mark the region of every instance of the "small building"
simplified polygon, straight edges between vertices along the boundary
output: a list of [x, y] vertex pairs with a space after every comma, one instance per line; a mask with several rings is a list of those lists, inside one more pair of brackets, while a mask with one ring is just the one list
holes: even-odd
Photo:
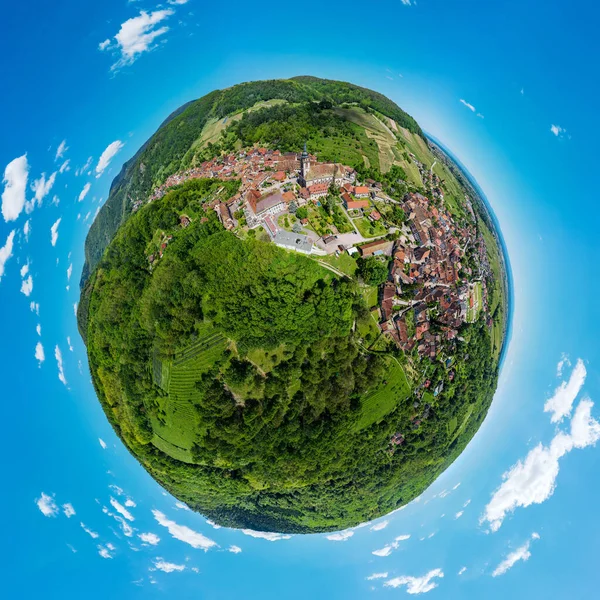
[[362, 198], [369, 197], [370, 192], [368, 187], [364, 186], [358, 186], [354, 188], [354, 196], [357, 198]]
[[390, 242], [385, 239], [382, 239], [362, 245], [359, 249], [361, 256], [366, 257], [371, 256], [377, 254], [375, 253], [383, 254], [387, 253], [393, 247], [393, 242]]
[[254, 200], [250, 203], [252, 210], [257, 217], [269, 214], [273, 215], [283, 211], [286, 207], [286, 204], [280, 192], [276, 192], [262, 197], [258, 201]]
[[381, 215], [377, 210], [373, 210], [369, 215], [369, 219], [374, 222], [380, 221], [381, 219]]
[[311, 254], [312, 250], [312, 241], [306, 236], [301, 234], [293, 233], [283, 230], [279, 230], [273, 238], [273, 242], [279, 247], [289, 250], [293, 250], [305, 254]]
[[181, 227], [186, 228], [190, 225], [191, 221], [189, 217], [186, 215], [181, 215], [179, 221], [180, 219], [180, 223]]
[[286, 173], [283, 171], [278, 171], [272, 175], [272, 179], [278, 182], [283, 182], [286, 178]]
[[330, 186], [326, 183], [320, 183], [312, 185], [308, 188], [309, 195], [311, 199], [316, 199], [327, 195]]
[[350, 200], [344, 199], [344, 203], [347, 210], [355, 210], [364, 209], [369, 207], [369, 200]]
[[286, 192], [285, 191], [282, 195], [283, 200], [288, 204], [292, 203], [291, 202], [296, 200], [296, 197], [294, 193], [290, 191]]

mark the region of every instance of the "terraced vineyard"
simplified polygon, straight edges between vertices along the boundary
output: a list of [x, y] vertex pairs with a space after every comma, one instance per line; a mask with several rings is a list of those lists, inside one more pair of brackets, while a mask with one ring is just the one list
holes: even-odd
[[200, 392], [196, 389], [195, 384], [217, 361], [228, 345], [228, 340], [210, 325], [205, 325], [194, 343], [180, 353], [171, 361], [161, 361], [155, 357], [153, 361], [154, 382], [169, 394], [160, 400], [163, 422], [153, 418], [152, 424], [155, 435], [153, 441], [154, 445], [180, 460], [191, 462], [190, 449], [194, 442], [198, 426], [196, 413], [194, 406]]

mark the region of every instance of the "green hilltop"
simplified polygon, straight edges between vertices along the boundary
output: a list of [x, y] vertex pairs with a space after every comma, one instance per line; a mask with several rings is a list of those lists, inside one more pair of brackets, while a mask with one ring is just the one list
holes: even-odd
[[[288, 80], [247, 83], [212, 93], [179, 109], [123, 168], [88, 235], [78, 322], [87, 347], [93, 383], [108, 420], [129, 450], [161, 485], [186, 504], [221, 525], [268, 531], [307, 533], [348, 528], [395, 510], [421, 494], [460, 454], [486, 417], [497, 384], [498, 360], [504, 340], [506, 305], [504, 265], [495, 232], [482, 204], [453, 172], [453, 163], [427, 140], [415, 120], [382, 95], [344, 82], [299, 77]], [[270, 182], [278, 170], [267, 165], [271, 158], [299, 152], [305, 142], [320, 163], [338, 162], [358, 177], [351, 201], [360, 200], [360, 182], [373, 181], [367, 207], [353, 210], [334, 183], [322, 197], [303, 203], [291, 169], [280, 186], [296, 199], [270, 222], [291, 235], [301, 230], [319, 239], [320, 249], [333, 231], [362, 240], [351, 253], [339, 251], [296, 252], [277, 242], [266, 219], [251, 227], [251, 209], [224, 210], [244, 203], [248, 165], [267, 160], [259, 170]], [[462, 257], [438, 296], [427, 296], [427, 286], [398, 261], [405, 238], [427, 233], [409, 211], [426, 203], [431, 196], [431, 229], [454, 223], [443, 243], [464, 234]], [[400, 320], [411, 338], [427, 313], [427, 330], [420, 342], [404, 341], [385, 327]], [[460, 323], [442, 312], [438, 303], [457, 308], [459, 291], [468, 305]], [[385, 316], [390, 280], [402, 277], [393, 314]], [[226, 176], [206, 176], [232, 163], [239, 168]], [[373, 241], [389, 248], [369, 256]]]

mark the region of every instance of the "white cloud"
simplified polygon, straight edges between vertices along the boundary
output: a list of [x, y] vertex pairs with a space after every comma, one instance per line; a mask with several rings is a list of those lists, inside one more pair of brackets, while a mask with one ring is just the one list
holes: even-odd
[[28, 297], [32, 292], [33, 288], [33, 282], [32, 277], [30, 274], [28, 277], [23, 280], [21, 286], [20, 290], [24, 295]]
[[36, 327], [36, 331], [39, 337], [40, 335], [41, 337], [41, 324], [38, 323]]
[[30, 308], [31, 312], [34, 312], [38, 317], [39, 315], [39, 311], [40, 307], [39, 303], [36, 303], [32, 301], [31, 303], [30, 301]]
[[465, 508], [471, 503], [471, 499], [469, 499], [463, 504], [463, 508]]
[[98, 439], [98, 440], [102, 448], [105, 449], [107, 448], [107, 444], [105, 443], [103, 439], [99, 438]]
[[81, 202], [84, 200], [88, 193], [91, 187], [91, 183], [87, 182], [84, 186], [78, 197], [78, 201]]
[[124, 504], [125, 504], [126, 507], [135, 507], [137, 506], [135, 502], [131, 498], [127, 498]]
[[77, 513], [71, 503], [66, 503], [62, 505], [63, 511], [66, 517], [69, 518]]
[[228, 549], [228, 551], [232, 553], [237, 554], [242, 552], [242, 550], [239, 546], [235, 545], [231, 545]]
[[70, 336], [67, 336], [67, 342], [70, 353], [74, 351], [74, 349], [72, 345]]
[[55, 345], [55, 358], [57, 362], [58, 372], [58, 377], [61, 382], [66, 386], [67, 385], [67, 381], [64, 374], [62, 354], [58, 345]]
[[[547, 400], [544, 406], [544, 412], [552, 412], [551, 423], [561, 422], [566, 416], [570, 416], [573, 404], [585, 382], [587, 371], [583, 362], [580, 358], [576, 364], [567, 383], [565, 380], [556, 388], [552, 397]], [[562, 372], [563, 364], [562, 359], [556, 370]]]
[[36, 503], [39, 509], [45, 517], [54, 517], [59, 513], [59, 509], [54, 500], [54, 497], [46, 494], [42, 491], [40, 498], [36, 499]]
[[562, 136], [566, 131], [565, 129], [559, 126], [552, 124], [550, 130], [556, 137]]
[[78, 304], [76, 301], [73, 305], [73, 311], [75, 316], [77, 317]]
[[26, 154], [15, 159], [8, 164], [5, 169], [3, 178], [4, 188], [2, 195], [2, 212], [5, 222], [17, 220], [25, 205], [26, 199], [26, 192], [29, 170]]
[[346, 541], [351, 538], [354, 534], [354, 531], [349, 530], [345, 530], [337, 533], [331, 534], [326, 536], [326, 539], [333, 541]]
[[119, 513], [127, 520], [132, 522], [135, 520], [132, 514], [122, 505], [115, 499], [111, 497], [110, 499], [110, 503], [115, 509]]
[[366, 578], [367, 580], [386, 579], [388, 576], [388, 572], [380, 572], [378, 573], [374, 573]]
[[464, 574], [467, 570], [467, 568], [468, 567], [464, 566], [458, 571], [458, 575], [460, 576]]
[[61, 220], [61, 218], [59, 218], [51, 227], [51, 245], [54, 246], [56, 245], [58, 238], [58, 228], [60, 224]]
[[97, 539], [99, 536], [99, 534], [85, 526], [86, 525], [82, 522], [80, 522], [80, 525], [86, 533], [88, 533], [93, 539]]
[[186, 4], [189, 0], [168, 0], [168, 3], [172, 5], [182, 5]]
[[79, 176], [87, 172], [91, 165], [93, 160], [93, 156], [89, 156], [85, 164], [77, 169], [76, 170], [74, 175]]
[[157, 510], [153, 510], [152, 512], [157, 522], [162, 526], [167, 528], [171, 536], [190, 545], [194, 548], [206, 551], [213, 547], [218, 546], [216, 542], [197, 532], [186, 526], [180, 525], [169, 519], [161, 512]]
[[190, 511], [190, 508], [185, 504], [179, 501], [175, 502], [175, 507], [178, 509], [187, 510], [185, 511]]
[[531, 539], [511, 553], [499, 564], [493, 572], [491, 576], [496, 577], [504, 574], [510, 569], [519, 561], [526, 561], [531, 557], [530, 547], [531, 541], [539, 539], [540, 535], [534, 532], [531, 537]]
[[26, 203], [26, 212], [30, 214], [37, 204], [38, 208], [42, 204], [43, 200], [49, 193], [54, 185], [57, 173], [53, 172], [47, 180], [45, 172], [31, 184], [31, 188], [34, 193], [34, 199]]
[[59, 169], [59, 173], [62, 174], [66, 171], [69, 171], [70, 169], [70, 159], [66, 159], [61, 165]]
[[14, 234], [15, 236], [15, 229], [8, 234], [5, 244], [0, 250], [0, 282], [4, 274], [6, 262], [12, 257]]
[[112, 559], [113, 555], [111, 554], [111, 550], [114, 550], [114, 546], [110, 545], [112, 544], [108, 544], [105, 546], [99, 545], [97, 546], [99, 555], [103, 558], [108, 559]]
[[26, 242], [28, 242], [31, 229], [30, 220], [28, 219], [25, 223], [23, 228], [23, 232], [25, 239]]
[[381, 557], [385, 557], [391, 555], [392, 551], [398, 548], [401, 541], [405, 541], [411, 538], [410, 534], [401, 535], [396, 537], [394, 541], [380, 549], [373, 551], [372, 554]]
[[107, 146], [107, 147], [103, 152], [100, 157], [97, 165], [95, 169], [97, 178], [101, 176], [106, 168], [108, 167], [112, 159], [123, 147], [124, 145], [120, 140], [116, 140]]
[[384, 529], [388, 526], [389, 522], [388, 520], [385, 520], [380, 522], [373, 525], [370, 529], [372, 531], [379, 531]]
[[106, 40], [99, 45], [100, 50], [114, 49], [120, 53], [119, 61], [112, 65], [111, 70], [115, 70], [133, 63], [141, 54], [154, 48], [155, 40], [166, 33], [170, 29], [166, 26], [158, 27], [156, 26], [174, 13], [173, 9], [165, 9], [151, 12], [141, 11], [139, 15], [122, 23], [119, 31], [114, 37], [115, 43]]
[[455, 519], [458, 519], [463, 516], [464, 512], [464, 511], [460, 510], [462, 511], [458, 511], [455, 515]]
[[422, 577], [404, 576], [397, 577], [389, 580], [384, 583], [384, 586], [396, 588], [402, 586], [407, 586], [407, 594], [419, 594], [428, 592], [438, 587], [438, 584], [433, 580], [437, 578], [443, 578], [444, 574], [442, 570], [438, 568], [430, 571]]
[[157, 558], [154, 563], [154, 568], [163, 572], [168, 573], [177, 572], [181, 572], [185, 570], [185, 565], [180, 565], [173, 563], [167, 562], [161, 559], [162, 558]]
[[103, 42], [100, 42], [98, 46], [100, 50], [105, 50], [110, 44], [110, 39], [106, 38]]
[[575, 448], [581, 449], [594, 444], [600, 439], [600, 423], [594, 419], [591, 414], [593, 403], [588, 397], [579, 402], [571, 421], [571, 430], [569, 434], [559, 430], [548, 446], [540, 444], [531, 450], [524, 460], [520, 460], [503, 475], [503, 482], [493, 495], [479, 522], [489, 522], [491, 531], [496, 532], [500, 527], [505, 517], [519, 507], [526, 507], [546, 501], [554, 492], [559, 471], [559, 459]]
[[283, 534], [272, 532], [261, 532], [248, 529], [241, 529], [242, 533], [249, 536], [260, 539], [264, 539], [268, 541], [277, 541], [291, 538], [291, 535]]
[[157, 535], [153, 533], [140, 533], [142, 534], [138, 534], [138, 536], [143, 542], [154, 546], [158, 544], [160, 541], [160, 537]]
[[29, 270], [29, 263], [26, 263], [21, 267], [20, 272], [21, 277], [24, 278], [27, 274]]
[[557, 365], [556, 376], [560, 378], [563, 374], [563, 370], [565, 366], [565, 365], [569, 367], [571, 366], [571, 362], [566, 354], [563, 354]]
[[118, 495], [120, 495], [119, 496], [124, 494], [124, 492], [122, 488], [114, 484], [110, 484], [108, 487]]
[[473, 112], [476, 112], [476, 108], [474, 106], [463, 99], [460, 99], [460, 102], [470, 110]]
[[56, 151], [55, 157], [55, 161], [57, 161], [61, 158], [62, 158], [65, 152], [69, 149], [67, 145], [66, 144], [66, 140], [63, 140], [59, 145]]
[[416, 4], [416, 2], [413, 3], [413, 0], [401, 0], [401, 3], [406, 6], [410, 6]]

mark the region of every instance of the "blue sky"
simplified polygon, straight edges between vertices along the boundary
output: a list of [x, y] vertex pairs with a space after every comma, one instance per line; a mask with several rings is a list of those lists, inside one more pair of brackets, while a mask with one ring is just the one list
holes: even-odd
[[[600, 412], [593, 404], [600, 393], [598, 327], [599, 199], [594, 176], [598, 166], [597, 69], [600, 51], [595, 30], [599, 9], [591, 2], [400, 0], [371, 3], [349, 1], [273, 8], [233, 1], [225, 5], [181, 0], [161, 5], [149, 1], [45, 2], [29, 0], [4, 7], [0, 39], [2, 94], [0, 261], [2, 404], [2, 560], [5, 597], [90, 598], [366, 598], [425, 594], [429, 598], [593, 598], [600, 582], [596, 562], [600, 548], [598, 423]], [[211, 526], [200, 516], [178, 507], [129, 455], [111, 430], [95, 397], [74, 316], [85, 235], [118, 170], [173, 109], [216, 88], [248, 80], [308, 74], [351, 81], [375, 89], [395, 100], [462, 160], [485, 191], [499, 219], [511, 259], [515, 283], [513, 335], [493, 406], [479, 433], [461, 457], [421, 498], [401, 511], [333, 539], [321, 535], [272, 540]]]

